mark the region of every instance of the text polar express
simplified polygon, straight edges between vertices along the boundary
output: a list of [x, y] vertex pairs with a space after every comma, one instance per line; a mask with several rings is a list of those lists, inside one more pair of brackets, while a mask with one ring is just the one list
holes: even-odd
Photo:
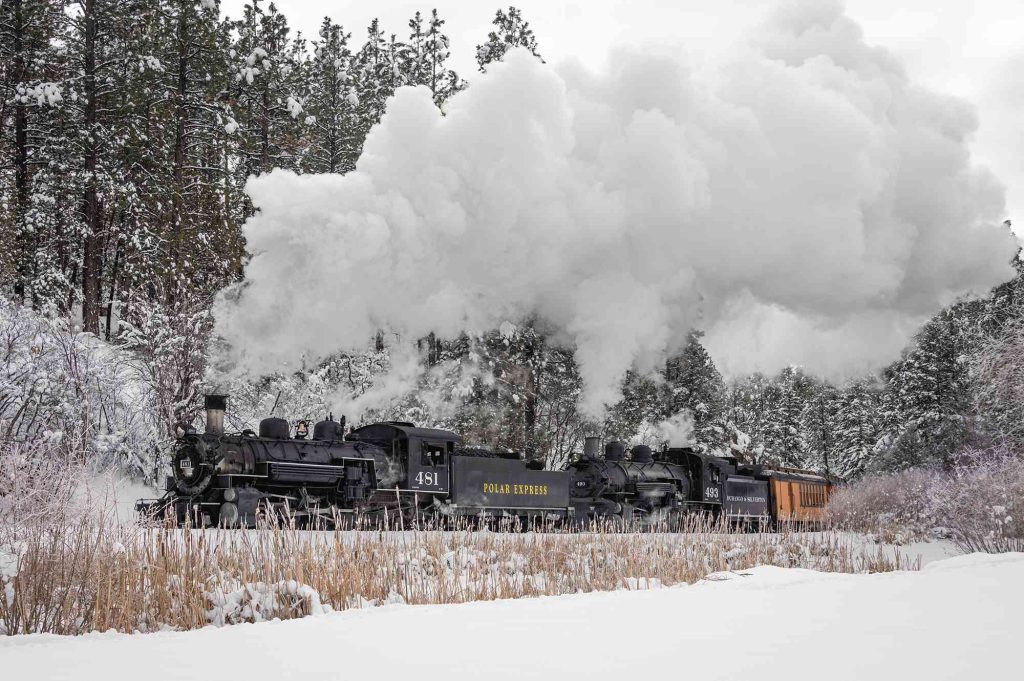
[[524, 495], [543, 496], [548, 496], [548, 485], [513, 484], [505, 483], [495, 483], [483, 482], [483, 493]]

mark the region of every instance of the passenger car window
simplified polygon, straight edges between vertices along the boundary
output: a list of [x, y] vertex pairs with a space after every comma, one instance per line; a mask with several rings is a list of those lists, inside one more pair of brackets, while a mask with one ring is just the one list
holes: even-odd
[[825, 490], [824, 486], [816, 484], [800, 483], [800, 494], [801, 504], [806, 507], [822, 507], [826, 506]]

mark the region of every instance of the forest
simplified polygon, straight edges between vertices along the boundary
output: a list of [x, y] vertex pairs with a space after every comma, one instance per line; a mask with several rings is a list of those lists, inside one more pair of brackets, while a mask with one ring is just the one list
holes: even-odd
[[[774, 375], [722, 376], [695, 328], [676, 354], [654, 372], [631, 372], [601, 423], [578, 411], [581, 383], [572, 348], [558, 344], [541, 318], [515, 319], [485, 333], [409, 339], [381, 331], [359, 352], [341, 353], [298, 372], [219, 382], [212, 307], [218, 292], [242, 278], [247, 256], [241, 227], [255, 211], [245, 190], [247, 179], [280, 168], [302, 174], [351, 172], [356, 166], [367, 134], [385, 113], [388, 100], [403, 85], [428, 88], [438, 109], [471, 85], [448, 66], [451, 55], [444, 19], [436, 10], [415, 14], [405, 26], [351, 28], [326, 17], [314, 38], [296, 33], [273, 3], [248, 2], [240, 18], [224, 17], [216, 0], [5, 0], [0, 6], [0, 235], [0, 428], [7, 451], [114, 466], [150, 481], [159, 481], [175, 423], [198, 420], [203, 391], [222, 390], [232, 395], [231, 427], [245, 428], [264, 415], [319, 419], [341, 401], [355, 409], [349, 420], [400, 419], [456, 430], [472, 442], [510, 448], [558, 468], [579, 450], [585, 433], [657, 444], [682, 438], [699, 448], [851, 478], [927, 465], [952, 468], [965, 451], [1021, 444], [1024, 379], [1017, 368], [1024, 346], [1024, 266], [1014, 261], [1018, 276], [983, 296], [957, 301], [923, 324], [907, 349], [884, 370], [837, 383], [820, 379], [794, 365]], [[480, 36], [476, 57], [481, 72], [515, 46], [541, 57], [544, 45], [516, 7], [496, 11], [491, 33]], [[380, 383], [398, 369], [413, 377], [414, 389], [390, 389]], [[411, 348], [415, 367], [403, 366]]]

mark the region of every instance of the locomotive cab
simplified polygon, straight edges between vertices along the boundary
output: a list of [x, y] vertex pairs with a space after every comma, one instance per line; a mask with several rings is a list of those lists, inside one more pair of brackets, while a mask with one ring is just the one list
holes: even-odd
[[691, 500], [699, 503], [720, 504], [723, 497], [723, 486], [730, 473], [726, 460], [711, 456], [704, 455], [691, 448], [670, 448], [664, 451], [662, 455], [663, 459], [688, 470], [692, 483]]
[[364, 426], [354, 431], [350, 438], [374, 444], [389, 453], [389, 464], [394, 466], [398, 485], [403, 489], [418, 492], [445, 494], [449, 491], [451, 458], [457, 446], [461, 445], [461, 438], [452, 432], [436, 429], [418, 428], [407, 422], [387, 422]]

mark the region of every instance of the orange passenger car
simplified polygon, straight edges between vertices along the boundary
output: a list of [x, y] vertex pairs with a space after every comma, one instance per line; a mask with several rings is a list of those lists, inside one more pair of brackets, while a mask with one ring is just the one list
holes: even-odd
[[765, 471], [769, 481], [769, 488], [771, 511], [773, 518], [780, 523], [822, 523], [825, 519], [825, 511], [833, 485], [830, 479], [811, 472], [788, 469]]

